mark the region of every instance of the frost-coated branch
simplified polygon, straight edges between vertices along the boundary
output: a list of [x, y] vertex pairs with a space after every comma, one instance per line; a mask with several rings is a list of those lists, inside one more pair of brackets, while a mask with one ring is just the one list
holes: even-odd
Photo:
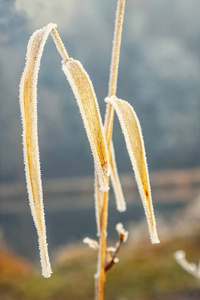
[[122, 244], [126, 242], [128, 237], [128, 231], [126, 231], [121, 223], [119, 223], [116, 225], [116, 229], [117, 231], [119, 236], [119, 240], [116, 245], [115, 247], [111, 247], [107, 249], [108, 253], [110, 257], [110, 259], [107, 264], [105, 268], [105, 271], [108, 272], [113, 266], [115, 264], [119, 262], [119, 259], [116, 257], [120, 249]]
[[[106, 277], [105, 265], [106, 261], [106, 255], [107, 247], [106, 243], [107, 237], [107, 227], [108, 211], [109, 191], [104, 193], [102, 212], [100, 217], [102, 222], [101, 223], [101, 229], [99, 241], [99, 250], [97, 268], [97, 272], [95, 276], [95, 300], [104, 300], [104, 289]], [[125, 0], [118, 0], [116, 15], [115, 24], [114, 37], [110, 71], [110, 75], [108, 96], [114, 95], [116, 94], [117, 84], [118, 71], [120, 50], [121, 44], [121, 40], [123, 21], [125, 5]], [[109, 156], [111, 152], [110, 147], [112, 141], [112, 137], [114, 114], [114, 110], [111, 105], [107, 104], [106, 113], [104, 125], [106, 139], [108, 150]], [[109, 186], [109, 176], [107, 180]]]
[[116, 95], [117, 85], [118, 72], [121, 43], [122, 32], [124, 16], [125, 4], [125, 0], [119, 0], [117, 6], [115, 24], [114, 36], [113, 41], [112, 53], [110, 70], [109, 89], [108, 94], [109, 96], [114, 95]]
[[200, 279], [200, 261], [198, 266], [194, 263], [190, 263], [187, 261], [185, 252], [181, 250], [178, 251], [174, 253], [174, 257], [178, 264], [186, 271], [190, 274], [199, 279]]

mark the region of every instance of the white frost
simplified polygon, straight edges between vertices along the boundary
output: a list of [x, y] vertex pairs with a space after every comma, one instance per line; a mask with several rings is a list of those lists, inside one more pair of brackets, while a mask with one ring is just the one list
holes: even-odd
[[89, 238], [90, 237], [87, 237], [83, 239], [83, 243], [87, 244], [89, 247], [95, 250], [98, 250], [99, 246], [97, 241]]

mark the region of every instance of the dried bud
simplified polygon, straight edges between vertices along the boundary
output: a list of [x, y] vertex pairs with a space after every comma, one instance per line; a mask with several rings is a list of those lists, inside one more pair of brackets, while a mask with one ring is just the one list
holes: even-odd
[[128, 235], [128, 231], [125, 231], [124, 227], [123, 227], [122, 223], [118, 223], [116, 226], [116, 229], [118, 233], [121, 240], [125, 243], [127, 241]]
[[179, 261], [185, 258], [185, 256], [186, 256], [184, 251], [181, 250], [174, 253], [174, 258], [178, 261]]
[[97, 241], [89, 238], [87, 237], [83, 239], [83, 243], [87, 244], [89, 247], [95, 250], [98, 250], [99, 246]]
[[116, 257], [115, 256], [114, 261], [115, 264], [119, 262], [119, 258]]

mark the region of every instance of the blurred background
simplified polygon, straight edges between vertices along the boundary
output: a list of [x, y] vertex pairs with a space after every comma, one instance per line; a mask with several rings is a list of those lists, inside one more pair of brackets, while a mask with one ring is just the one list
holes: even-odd
[[[93, 160], [78, 108], [68, 83], [61, 69], [61, 59], [50, 36], [45, 47], [40, 69], [38, 87], [38, 118], [41, 167], [44, 189], [44, 199], [49, 249], [55, 272], [51, 279], [45, 281], [40, 274], [39, 256], [36, 233], [30, 212], [26, 190], [22, 150], [22, 133], [18, 95], [20, 78], [25, 64], [26, 49], [29, 38], [33, 32], [51, 22], [58, 24], [57, 28], [70, 56], [81, 61], [91, 78], [99, 103], [101, 113], [104, 120], [105, 106], [104, 99], [107, 95], [115, 13], [117, 0], [67, 0], [0, 0], [0, 233], [0, 294], [3, 299], [93, 299], [93, 275], [95, 271], [96, 254], [80, 244], [85, 235], [96, 239], [96, 229], [93, 202]], [[127, 203], [127, 212], [121, 214], [116, 211], [112, 190], [109, 211], [108, 239], [112, 245], [117, 239], [115, 224], [121, 221], [129, 231], [129, 239], [119, 255], [121, 261], [108, 277], [106, 291], [108, 299], [130, 300], [135, 299], [200, 299], [199, 282], [182, 270], [173, 260], [173, 252], [182, 248], [187, 251], [188, 259], [197, 262], [199, 258], [200, 234], [198, 227], [200, 208], [200, 131], [200, 21], [199, 16], [200, 2], [195, 0], [170, 0], [166, 1], [150, 0], [127, 0], [123, 32], [117, 96], [128, 101], [133, 105], [142, 126], [150, 174], [155, 212], [162, 245], [151, 246], [149, 239], [142, 205], [138, 194], [132, 169], [119, 124], [116, 117], [113, 137], [118, 167]], [[81, 281], [80, 292], [76, 287]]]

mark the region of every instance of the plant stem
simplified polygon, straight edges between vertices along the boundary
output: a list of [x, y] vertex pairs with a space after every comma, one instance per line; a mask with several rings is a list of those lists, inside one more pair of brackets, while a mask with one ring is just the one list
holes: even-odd
[[[98, 282], [96, 286], [96, 290], [95, 295], [96, 300], [104, 300], [104, 292], [106, 277], [106, 272], [105, 267], [106, 263], [107, 239], [107, 231], [108, 209], [109, 195], [109, 191], [104, 193], [103, 208], [102, 206], [101, 218], [102, 222], [101, 223], [99, 243], [100, 247], [99, 249], [98, 264], [97, 278]], [[110, 73], [109, 87], [108, 96], [116, 95], [117, 85], [118, 72], [120, 51], [122, 30], [124, 13], [125, 5], [125, 0], [118, 0], [116, 15], [114, 36], [113, 43]], [[108, 104], [106, 109], [105, 126], [105, 131], [106, 139], [108, 147], [109, 154], [110, 156], [110, 145], [112, 141], [112, 136], [114, 116], [114, 110], [112, 106]], [[109, 184], [109, 176], [107, 179]]]
[[112, 54], [110, 70], [110, 74], [109, 87], [108, 96], [116, 95], [117, 85], [118, 72], [119, 64], [120, 51], [121, 41], [123, 23], [124, 15], [125, 4], [125, 0], [118, 0], [117, 10], [116, 11], [116, 15], [115, 26], [113, 43]]
[[111, 269], [115, 262], [115, 259], [119, 251], [121, 246], [123, 243], [124, 242], [122, 238], [121, 237], [118, 243], [117, 242], [116, 250], [113, 256], [112, 257], [112, 258], [108, 263], [105, 268], [106, 273], [107, 272]]
[[51, 32], [52, 36], [58, 51], [63, 59], [67, 61], [70, 59], [68, 54], [57, 31], [54, 27]]
[[109, 194], [110, 193], [106, 192], [104, 194], [104, 200], [102, 214], [102, 218], [101, 231], [99, 240], [99, 255], [98, 260], [99, 258], [98, 266], [99, 264], [98, 272], [99, 272], [97, 280], [98, 280], [97, 287], [98, 291], [96, 293], [96, 300], [103, 300], [104, 298], [104, 291], [106, 276], [105, 268], [106, 256], [106, 251], [107, 247], [106, 243], [107, 233], [107, 228], [108, 210]]

